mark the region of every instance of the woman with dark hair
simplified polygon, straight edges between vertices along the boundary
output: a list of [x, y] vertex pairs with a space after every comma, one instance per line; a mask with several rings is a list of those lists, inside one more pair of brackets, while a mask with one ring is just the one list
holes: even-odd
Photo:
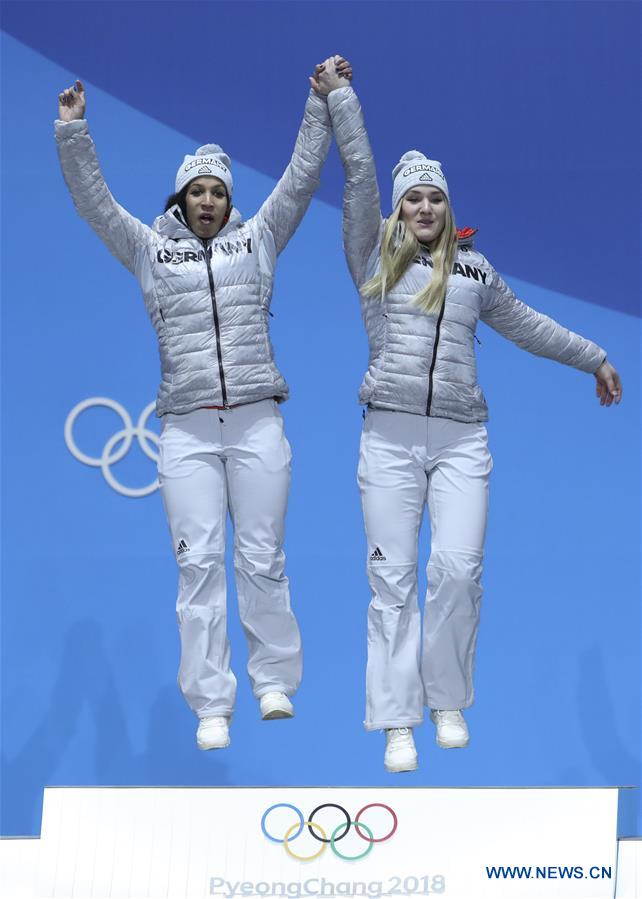
[[[423, 706], [430, 708], [439, 747], [464, 747], [470, 739], [462, 711], [473, 703], [473, 668], [482, 590], [481, 579], [491, 462], [486, 432], [487, 407], [477, 382], [473, 338], [480, 319], [520, 347], [595, 375], [601, 406], [621, 402], [621, 380], [601, 348], [522, 303], [472, 243], [473, 229], [457, 233], [442, 165], [417, 151], [406, 152], [393, 170], [392, 215], [382, 220], [375, 167], [359, 103], [351, 86], [345, 86], [328, 97], [332, 125], [346, 173], [343, 230], [348, 266], [358, 291], [370, 349], [369, 365], [360, 392], [360, 401], [368, 406], [361, 442], [358, 476], [368, 543], [367, 568], [372, 597], [368, 613], [368, 658], [366, 678], [366, 728], [386, 731], [385, 767], [392, 772], [415, 770], [418, 760], [411, 729], [423, 722]], [[432, 540], [422, 641], [417, 581], [418, 534], [426, 502], [430, 513]], [[315, 82], [321, 87], [335, 77], [333, 59], [315, 70]]]
[[[245, 221], [233, 204], [233, 181], [230, 160], [219, 145], [207, 144], [184, 158], [176, 174], [174, 194], [151, 228], [134, 218], [114, 200], [104, 181], [85, 119], [85, 91], [80, 81], [60, 94], [56, 137], [63, 173], [77, 209], [119, 260], [138, 278], [159, 343], [162, 378], [156, 406], [161, 420], [159, 482], [180, 574], [177, 613], [181, 637], [180, 690], [199, 719], [196, 743], [201, 750], [227, 747], [236, 691], [226, 630], [225, 538], [228, 507], [234, 528], [234, 564], [241, 620], [248, 640], [248, 673], [264, 719], [292, 717], [291, 697], [299, 686], [302, 670], [300, 634], [291, 608], [283, 545], [291, 456], [278, 405], [289, 397], [287, 386], [275, 363], [268, 328], [273, 278], [277, 258], [296, 229], [316, 189], [332, 137], [325, 93], [310, 91], [292, 160], [270, 196], [253, 217]], [[350, 77], [349, 64], [341, 63], [342, 77]]]
[[[164, 213], [170, 210], [177, 205], [183, 217], [187, 222], [188, 210], [187, 197], [188, 189], [192, 189], [192, 196], [194, 187], [202, 188], [201, 178], [197, 178], [195, 173], [192, 180], [187, 183], [178, 191], [169, 196], [165, 204]], [[228, 223], [231, 204], [229, 198], [227, 185], [218, 177], [213, 178], [209, 175], [204, 175], [204, 184], [210, 183], [212, 187], [216, 187], [220, 191], [218, 195], [221, 200], [225, 199], [226, 209], [226, 215], [221, 223], [221, 227]], [[205, 150], [212, 154], [217, 154], [222, 158], [226, 158], [221, 148], [217, 145], [207, 145], [196, 150], [196, 157], [204, 155]], [[229, 158], [226, 165], [230, 166]], [[222, 171], [218, 170], [221, 175]]]

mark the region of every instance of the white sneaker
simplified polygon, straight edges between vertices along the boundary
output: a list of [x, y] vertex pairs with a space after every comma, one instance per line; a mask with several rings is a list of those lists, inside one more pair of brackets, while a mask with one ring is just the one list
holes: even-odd
[[285, 718], [290, 718], [294, 716], [294, 711], [293, 706], [286, 694], [282, 692], [269, 692], [260, 697], [260, 709], [262, 718], [265, 720]]
[[418, 758], [411, 728], [405, 727], [386, 729], [386, 746], [384, 758], [384, 765], [387, 771], [394, 773], [417, 770], [418, 764]]
[[437, 729], [436, 740], [437, 744], [442, 748], [462, 748], [468, 745], [469, 741], [469, 734], [467, 726], [462, 714], [460, 710], [431, 710], [430, 716]]
[[230, 745], [229, 728], [229, 719], [222, 716], [215, 716], [211, 717], [205, 717], [200, 720], [197, 732], [197, 745], [200, 750], [208, 750], [225, 748]]

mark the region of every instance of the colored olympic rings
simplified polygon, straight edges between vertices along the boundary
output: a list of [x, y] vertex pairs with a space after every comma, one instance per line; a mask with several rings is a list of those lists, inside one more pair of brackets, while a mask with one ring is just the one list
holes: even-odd
[[[361, 826], [365, 829], [368, 830], [365, 824], [359, 824], [360, 815], [365, 811], [371, 808], [376, 807], [384, 808], [392, 816], [393, 822], [391, 830], [385, 836], [378, 838], [374, 838], [369, 841], [374, 843], [387, 841], [389, 839], [394, 835], [398, 825], [398, 820], [394, 811], [388, 806], [382, 803], [370, 803], [362, 808], [357, 814], [355, 821], [355, 827], [359, 833], [359, 826]], [[372, 837], [372, 833], [370, 833], [371, 839]]]
[[[374, 845], [373, 833], [363, 822], [358, 826], [360, 826], [369, 833], [371, 839], [367, 840], [368, 844], [366, 848], [363, 852], [353, 856], [348, 856], [339, 852], [334, 844], [334, 837], [337, 832], [343, 825], [340, 824], [338, 828], [333, 832], [331, 840], [331, 847], [336, 856], [345, 860], [352, 861], [358, 860], [366, 856], [373, 849]], [[356, 820], [350, 822], [351, 825], [355, 825], [358, 834], [362, 836], [358, 828]]]
[[[296, 855], [289, 846], [289, 839], [293, 832], [299, 825], [296, 823], [289, 828], [289, 829], [286, 833], [282, 842], [287, 853], [292, 857], [298, 860], [309, 861], [318, 857], [325, 851], [325, 843], [328, 840], [323, 839], [322, 842], [321, 848], [316, 852], [308, 856]], [[325, 832], [321, 826], [310, 821], [304, 823], [309, 827], [311, 833], [313, 832], [310, 828], [315, 827], [323, 833], [323, 838], [326, 836]]]
[[310, 826], [308, 828], [312, 836], [316, 839], [329, 844], [332, 841], [336, 842], [346, 836], [351, 826], [350, 815], [342, 806], [332, 803], [326, 803], [318, 806], [310, 813], [309, 818], [311, 822], [315, 814], [324, 808], [332, 807], [337, 809], [345, 815], [346, 821], [345, 825], [339, 825], [338, 831], [341, 826], [345, 827], [345, 831], [338, 838], [333, 835], [331, 839], [323, 839], [316, 836]]
[[[317, 858], [322, 854], [328, 844], [337, 857], [350, 861], [358, 860], [368, 855], [376, 843], [384, 842], [391, 838], [397, 830], [398, 822], [397, 816], [393, 809], [387, 805], [375, 802], [366, 805], [360, 809], [353, 820], [346, 809], [335, 803], [324, 803], [313, 809], [306, 819], [301, 811], [294, 805], [287, 803], [277, 803], [266, 809], [261, 819], [261, 830], [269, 841], [283, 844], [285, 851], [296, 860], [307, 861]], [[375, 837], [370, 827], [360, 820], [362, 814], [372, 808], [381, 808], [387, 811], [392, 819], [392, 825], [389, 831], [381, 837]], [[298, 819], [287, 830], [282, 838], [275, 837], [267, 829], [266, 822], [269, 815], [275, 810], [282, 808], [288, 809], [294, 812]], [[358, 836], [369, 844], [363, 852], [353, 856], [343, 854], [334, 845], [347, 835], [352, 826], [355, 830]], [[313, 820], [315, 815], [324, 808], [335, 808], [345, 816], [345, 821], [339, 823], [328, 837], [323, 827]], [[312, 837], [321, 843], [320, 850], [308, 856], [297, 855], [292, 849], [290, 844], [301, 835], [306, 826]]]
[[261, 820], [261, 829], [266, 837], [273, 842], [279, 843], [284, 842], [284, 840], [273, 836], [268, 832], [265, 823], [268, 816], [275, 808], [288, 808], [295, 812], [299, 819], [299, 828], [296, 834], [292, 839], [294, 839], [300, 835], [305, 825], [303, 816], [300, 810], [293, 805], [286, 803], [278, 803], [268, 808], [264, 813]]

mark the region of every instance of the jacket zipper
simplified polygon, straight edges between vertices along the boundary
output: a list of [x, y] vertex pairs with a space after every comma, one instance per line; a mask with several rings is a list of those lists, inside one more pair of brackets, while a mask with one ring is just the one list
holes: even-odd
[[426, 416], [430, 416], [433, 390], [433, 374], [436, 362], [437, 352], [440, 333], [440, 329], [445, 309], [446, 301], [445, 296], [438, 318], [436, 327], [435, 338], [431, 363], [429, 373], [429, 382], [427, 406]]
[[220, 337], [220, 328], [214, 286], [213, 277], [208, 253], [209, 245], [203, 242], [205, 249], [205, 263], [207, 267], [208, 276], [212, 307], [213, 317], [215, 330], [219, 373], [222, 392], [222, 401], [224, 407], [228, 408], [227, 395], [222, 358], [222, 353]]

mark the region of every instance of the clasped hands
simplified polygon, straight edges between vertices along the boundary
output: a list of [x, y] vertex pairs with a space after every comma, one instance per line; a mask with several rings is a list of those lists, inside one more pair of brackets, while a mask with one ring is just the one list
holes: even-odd
[[343, 87], [348, 86], [352, 78], [352, 68], [349, 62], [338, 54], [327, 59], [322, 63], [316, 65], [313, 75], [309, 78], [312, 89], [319, 95], [326, 96], [333, 90]]

